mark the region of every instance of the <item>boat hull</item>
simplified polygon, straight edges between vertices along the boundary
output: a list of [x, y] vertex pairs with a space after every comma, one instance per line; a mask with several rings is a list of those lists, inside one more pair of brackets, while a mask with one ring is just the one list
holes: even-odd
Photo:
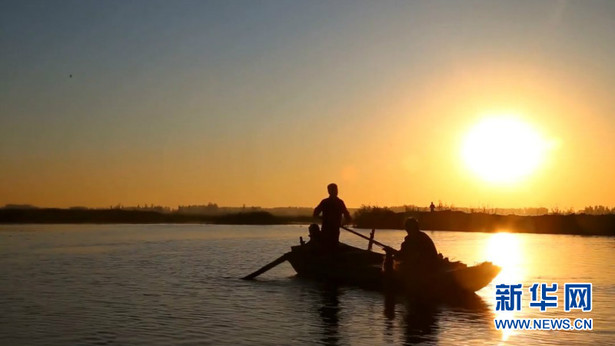
[[332, 253], [319, 247], [307, 245], [293, 247], [287, 258], [299, 277], [342, 284], [348, 284], [371, 288], [381, 288], [382, 282], [382, 275], [381, 266], [385, 255], [360, 249], [344, 244], [339, 244], [338, 248]]
[[321, 247], [309, 243], [293, 247], [287, 258], [299, 277], [341, 284], [353, 285], [371, 289], [384, 290], [390, 290], [405, 294], [418, 295], [445, 296], [460, 293], [473, 293], [488, 285], [499, 273], [501, 268], [489, 262], [484, 262], [475, 266], [468, 266], [460, 262], [451, 262], [443, 259], [439, 270], [429, 273], [394, 271], [385, 275], [382, 270], [382, 265], [385, 255], [340, 243], [334, 252], [327, 251]]

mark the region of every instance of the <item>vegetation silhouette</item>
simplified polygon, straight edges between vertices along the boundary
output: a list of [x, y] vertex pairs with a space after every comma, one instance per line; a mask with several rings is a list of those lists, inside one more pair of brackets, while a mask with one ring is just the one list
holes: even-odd
[[96, 224], [119, 223], [137, 224], [160, 223], [198, 223], [264, 225], [273, 224], [306, 223], [311, 221], [311, 217], [307, 216], [298, 217], [282, 216], [277, 216], [265, 211], [253, 211], [216, 215], [188, 214], [176, 213], [164, 213], [156, 211], [127, 210], [123, 209], [85, 209], [31, 208], [27, 209], [3, 208], [0, 212], [0, 223], [9, 224], [23, 224], [27, 223], [42, 224], [59, 224], [63, 223], [76, 224], [84, 224], [91, 223]]
[[[551, 214], [537, 215], [504, 215], [482, 211], [437, 210], [431, 213], [428, 208], [421, 209], [403, 208], [399, 212], [389, 208], [363, 206], [354, 212], [353, 220], [356, 228], [373, 229], [402, 229], [405, 219], [412, 216], [419, 221], [422, 229], [473, 232], [492, 232], [505, 231], [523, 233], [563, 234], [615, 236], [615, 215], [612, 210], [604, 207], [588, 207], [581, 213], [561, 213], [554, 209]], [[299, 213], [289, 213], [294, 208], [287, 208], [280, 214], [257, 208], [231, 208], [217, 210], [215, 214], [189, 213], [174, 211], [158, 207], [150, 207], [139, 209], [116, 207], [105, 209], [89, 209], [84, 207], [63, 209], [57, 208], [39, 208], [28, 205], [8, 205], [0, 210], [0, 224], [53, 224], [70, 223], [75, 224], [84, 223], [100, 224], [111, 223], [196, 223], [264, 225], [271, 224], [311, 224], [314, 220], [308, 208], [295, 208]]]
[[368, 228], [403, 229], [404, 220], [410, 217], [416, 218], [421, 225], [421, 229], [473, 232], [490, 232], [507, 231], [521, 233], [559, 234], [596, 235], [611, 236], [615, 235], [615, 214], [608, 214], [592, 215], [583, 213], [579, 214], [553, 214], [530, 216], [490, 214], [483, 212], [467, 212], [447, 210], [430, 212], [422, 211], [413, 211], [395, 212], [387, 208], [371, 207], [363, 207], [355, 213], [354, 222], [358, 228]]

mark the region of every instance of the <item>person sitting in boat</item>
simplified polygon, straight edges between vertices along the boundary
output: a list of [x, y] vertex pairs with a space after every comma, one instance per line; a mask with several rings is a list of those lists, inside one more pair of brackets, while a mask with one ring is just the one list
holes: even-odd
[[314, 218], [318, 218], [322, 213], [322, 231], [323, 241], [327, 246], [334, 247], [339, 243], [340, 228], [342, 224], [342, 216], [346, 223], [350, 222], [352, 219], [349, 212], [344, 203], [341, 199], [337, 197], [338, 193], [338, 188], [336, 184], [332, 183], [327, 186], [329, 197], [322, 200], [314, 210], [313, 214]]
[[405, 223], [405, 229], [408, 234], [401, 245], [400, 251], [396, 254], [395, 258], [400, 264], [402, 270], [419, 271], [432, 271], [437, 268], [440, 256], [437, 251], [434, 243], [428, 235], [420, 231], [419, 224], [417, 220], [413, 218], [408, 218]]
[[309, 228], [308, 228], [310, 240], [310, 242], [319, 243], [322, 241], [322, 233], [319, 228], [318, 224], [310, 224]]

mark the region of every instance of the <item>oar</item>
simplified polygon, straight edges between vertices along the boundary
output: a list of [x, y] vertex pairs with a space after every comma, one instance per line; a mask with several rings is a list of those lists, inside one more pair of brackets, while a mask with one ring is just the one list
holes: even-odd
[[395, 253], [399, 252], [393, 248], [389, 246], [372, 239], [362, 234], [355, 231], [344, 226], [340, 227], [347, 231], [360, 237], [372, 242], [377, 245], [381, 247], [386, 251], [391, 251]]
[[383, 264], [383, 268], [385, 275], [385, 282], [390, 280], [391, 275], [393, 275], [394, 268], [393, 261], [393, 256], [398, 254], [399, 251], [389, 246], [379, 242], [355, 231], [343, 226], [340, 227], [349, 232], [367, 240], [383, 248], [386, 252], [385, 259]]
[[258, 270], [242, 278], [244, 280], [250, 280], [269, 270], [287, 260], [287, 255], [288, 257], [289, 253], [286, 253], [278, 258], [272, 262], [264, 266]]

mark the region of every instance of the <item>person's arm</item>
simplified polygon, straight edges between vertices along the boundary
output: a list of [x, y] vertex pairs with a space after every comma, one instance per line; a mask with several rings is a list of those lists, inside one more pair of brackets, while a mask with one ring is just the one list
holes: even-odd
[[404, 260], [408, 255], [410, 253], [409, 248], [409, 244], [408, 237], [406, 237], [400, 246], [400, 250], [395, 253], [395, 258], [399, 260]]
[[344, 216], [344, 220], [346, 224], [350, 223], [352, 220], [352, 218], [344, 202], [342, 200], [342, 212]]
[[313, 218], [317, 219], [321, 213], [322, 211], [322, 206], [323, 202], [321, 201], [318, 206], [314, 209], [313, 214]]
[[437, 256], [438, 254], [435, 244], [431, 238], [426, 233], [422, 232], [421, 233], [421, 250], [429, 256]]

